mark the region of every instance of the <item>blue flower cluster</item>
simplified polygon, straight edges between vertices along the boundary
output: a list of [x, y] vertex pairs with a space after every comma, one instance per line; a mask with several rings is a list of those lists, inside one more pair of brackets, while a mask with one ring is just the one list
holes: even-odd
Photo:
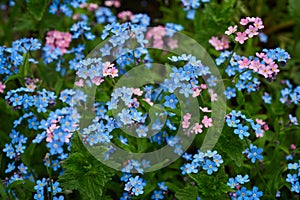
[[13, 90], [8, 91], [6, 96], [5, 97], [6, 100], [8, 105], [12, 106], [16, 109], [20, 109], [22, 108], [26, 110], [27, 110], [32, 107], [36, 107], [38, 113], [42, 112], [44, 113], [46, 112], [48, 107], [53, 106], [56, 102], [56, 97], [54, 92], [48, 91], [45, 88], [41, 91], [35, 91], [27, 88], [21, 87], [20, 88]]
[[168, 190], [168, 186], [166, 186], [164, 182], [158, 182], [158, 184], [159, 190], [154, 190], [152, 195], [151, 198], [151, 199], [156, 200], [164, 199], [164, 195], [167, 194]]
[[300, 161], [299, 161], [295, 163], [290, 163], [288, 164], [288, 168], [289, 170], [296, 171], [296, 173], [291, 173], [287, 174], [286, 182], [290, 183], [291, 185], [291, 191], [293, 192], [300, 193], [299, 177], [300, 175]]
[[126, 174], [127, 173], [129, 173], [134, 171], [138, 173], [142, 174], [144, 173], [144, 169], [146, 169], [150, 167], [151, 165], [150, 166], [150, 161], [146, 160], [142, 160], [141, 164], [139, 161], [135, 160], [129, 160], [126, 165], [122, 168], [122, 172]]
[[90, 32], [88, 32], [92, 29], [91, 28], [87, 23], [88, 22], [83, 21], [79, 21], [81, 22], [78, 22], [72, 25], [72, 28], [71, 26], [70, 31], [73, 33], [72, 36], [73, 39], [77, 39], [80, 37], [78, 36], [84, 35], [86, 39], [90, 40], [94, 40], [96, 36], [94, 35]]
[[[37, 39], [33, 38], [22, 38], [22, 39], [14, 41], [11, 48], [7, 47], [0, 46], [0, 75], [5, 75], [4, 80], [8, 79], [8, 77], [14, 74], [18, 74], [19, 68], [23, 61], [23, 56], [20, 54], [24, 54], [30, 51], [34, 51], [39, 49], [41, 48], [41, 44]], [[29, 58], [30, 63], [31, 62], [36, 63], [35, 59]]]
[[201, 168], [207, 172], [207, 174], [211, 175], [214, 172], [218, 171], [218, 167], [223, 163], [223, 160], [220, 154], [217, 153], [217, 151], [211, 151], [209, 150], [205, 153], [204, 153], [199, 150], [198, 149], [198, 153], [193, 155], [185, 153], [182, 157], [186, 159], [186, 161], [191, 161], [190, 163], [186, 163], [181, 167], [179, 168], [182, 170], [182, 174], [184, 175], [186, 174], [197, 173], [199, 172]]
[[250, 190], [249, 190], [245, 187], [241, 185], [243, 185], [248, 182], [250, 181], [249, 178], [249, 176], [247, 174], [243, 177], [242, 175], [238, 175], [234, 178], [229, 178], [229, 180], [227, 184], [230, 188], [237, 190], [234, 192], [230, 192], [228, 193], [232, 200], [238, 199], [239, 200], [244, 200], [242, 199], [249, 200], [258, 200], [263, 196], [263, 192], [258, 190], [260, 189], [259, 188], [255, 186]]
[[111, 23], [116, 22], [116, 16], [114, 16], [111, 10], [111, 9], [105, 7], [101, 7], [99, 8], [95, 11], [95, 15], [96, 17], [97, 23], [101, 24], [106, 23]]
[[[62, 192], [62, 188], [59, 187], [59, 182], [57, 181], [55, 182], [51, 181], [51, 183], [44, 178], [41, 180], [37, 180], [35, 185], [34, 188], [36, 192], [35, 196], [34, 194], [34, 199], [37, 200], [44, 200], [46, 198], [44, 193], [45, 191], [46, 188], [48, 192], [52, 192], [53, 195], [58, 195], [56, 194]], [[56, 200], [64, 200], [64, 198], [61, 194], [60, 196], [54, 196], [53, 199]]]
[[241, 113], [241, 111], [236, 112], [235, 110], [232, 110], [227, 116], [226, 122], [229, 127], [231, 127], [235, 128], [234, 133], [234, 134], [238, 135], [241, 140], [245, 139], [243, 138], [245, 137], [249, 137], [250, 135], [249, 130], [249, 126], [243, 124], [243, 121], [249, 123], [251, 127], [256, 134], [256, 136], [260, 136], [259, 137], [263, 135], [264, 131], [261, 126], [260, 124], [256, 123], [251, 119], [250, 118], [248, 119], [245, 115]]
[[77, 8], [81, 5], [79, 4], [85, 4], [86, 2], [86, 0], [63, 0], [61, 3], [61, 0], [54, 0], [50, 6], [49, 9], [49, 13], [56, 14], [59, 12], [63, 13], [64, 14], [69, 17], [72, 17], [73, 12], [71, 8]]
[[181, 0], [182, 3], [184, 7], [184, 10], [187, 11], [187, 15], [186, 18], [190, 20], [192, 20], [195, 18], [196, 8], [197, 10], [200, 6], [202, 1], [202, 3], [210, 2], [210, 0]]
[[208, 85], [212, 87], [216, 85], [216, 83], [214, 82], [216, 78], [211, 74], [209, 67], [202, 65], [201, 61], [196, 59], [197, 58], [191, 55], [182, 54], [181, 56], [173, 56], [168, 59], [172, 61], [173, 62], [177, 62], [181, 61], [188, 62], [182, 67], [178, 68], [174, 67], [173, 66], [172, 71], [170, 74], [170, 79], [165, 79], [163, 84], [162, 85], [163, 89], [168, 92], [173, 94], [176, 89], [179, 89], [179, 93], [184, 95], [186, 98], [190, 96], [194, 93], [194, 89], [199, 88], [198, 84], [199, 84], [198, 78], [203, 76], [210, 75], [210, 76], [207, 80]]
[[140, 176], [136, 176], [134, 177], [130, 177], [128, 181], [125, 185], [124, 190], [128, 192], [128, 194], [132, 195], [139, 196], [139, 195], [144, 193], [144, 190], [143, 190], [146, 185], [146, 183], [143, 178], [138, 177]]
[[280, 91], [281, 95], [280, 102], [283, 104], [292, 104], [292, 103], [296, 105], [300, 102], [300, 86], [298, 86], [293, 89], [293, 85], [291, 84], [289, 80], [284, 80], [283, 83], [287, 85], [287, 88], [285, 88]]

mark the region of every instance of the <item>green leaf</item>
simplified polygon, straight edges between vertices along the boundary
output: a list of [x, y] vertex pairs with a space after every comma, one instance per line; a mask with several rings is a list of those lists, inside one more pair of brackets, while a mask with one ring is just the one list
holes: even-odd
[[59, 93], [61, 90], [63, 86], [64, 80], [63, 78], [58, 78], [57, 82], [56, 82], [54, 87], [56, 94], [60, 94]]
[[66, 159], [62, 165], [65, 171], [64, 174], [59, 177], [59, 181], [61, 182], [61, 186], [66, 190], [78, 190], [82, 199], [101, 199], [105, 193], [105, 186], [111, 179], [114, 174], [114, 170], [104, 165], [99, 161], [94, 158], [83, 146], [77, 134], [73, 136], [72, 143], [72, 148], [70, 156]]
[[198, 196], [198, 191], [197, 187], [193, 187], [193, 186], [188, 185], [184, 188], [180, 189], [176, 192], [175, 197], [179, 200], [196, 200], [196, 199]]
[[[233, 130], [229, 131], [227, 131], [222, 134], [221, 135], [217, 145], [217, 148], [221, 151], [225, 153], [227, 157], [231, 160], [230, 163], [234, 162], [236, 166], [241, 167], [242, 163], [243, 163], [244, 157], [242, 153], [246, 148], [246, 144], [241, 141], [236, 135], [233, 135]], [[234, 141], [234, 146], [233, 144]]]
[[42, 18], [46, 9], [47, 5], [47, 0], [28, 0], [27, 3], [27, 8], [29, 11], [37, 21], [40, 21]]
[[20, 74], [16, 74], [11, 76], [3, 83], [5, 84], [9, 83], [8, 82], [13, 80], [22, 78], [22, 76]]
[[300, 23], [300, 1], [298, 0], [289, 0], [288, 10], [291, 16], [294, 17], [295, 20], [299, 23]]
[[28, 75], [29, 71], [29, 54], [27, 51], [25, 54], [24, 52], [23, 58], [23, 62], [20, 68], [19, 69], [18, 75], [19, 73], [21, 77], [26, 77]]

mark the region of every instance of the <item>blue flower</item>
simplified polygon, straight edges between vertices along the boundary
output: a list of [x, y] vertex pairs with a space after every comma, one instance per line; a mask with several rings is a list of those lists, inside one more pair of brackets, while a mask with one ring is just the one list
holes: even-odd
[[214, 172], [218, 171], [218, 167], [217, 169], [216, 164], [208, 159], [208, 161], [207, 159], [204, 165], [203, 164], [203, 169], [206, 170], [207, 170], [207, 174], [211, 175], [213, 172], [214, 170]]
[[298, 181], [295, 182], [297, 183], [292, 184], [291, 191], [293, 191], [297, 193], [299, 193], [300, 191], [300, 186]]
[[251, 133], [247, 132], [249, 129], [249, 127], [245, 125], [244, 127], [242, 124], [238, 124], [237, 129], [234, 130], [234, 134], [237, 134], [238, 135], [240, 139], [244, 139], [244, 137], [248, 137], [250, 134]]
[[227, 99], [232, 99], [230, 98], [236, 97], [236, 92], [235, 88], [227, 87], [225, 91], [224, 92], [225, 95]]
[[172, 109], [175, 109], [178, 102], [178, 100], [177, 100], [175, 95], [173, 94], [169, 95], [171, 96], [166, 96], [164, 97], [166, 101], [165, 101], [163, 105]]
[[247, 158], [251, 159], [251, 162], [254, 163], [255, 163], [256, 160], [262, 161], [263, 160], [263, 156], [260, 154], [264, 151], [263, 150], [262, 148], [256, 148], [258, 147], [251, 144], [250, 145], [250, 150], [248, 147], [243, 153], [247, 155]]
[[152, 194], [151, 199], [156, 200], [164, 199], [164, 197], [161, 190], [154, 190], [153, 195]]
[[237, 120], [235, 116], [231, 116], [231, 118], [227, 118], [226, 121], [227, 125], [230, 127], [237, 127], [239, 124], [240, 120], [238, 118]]
[[269, 94], [265, 92], [263, 96], [262, 97], [262, 98], [264, 102], [264, 103], [269, 104], [271, 104], [272, 98]]

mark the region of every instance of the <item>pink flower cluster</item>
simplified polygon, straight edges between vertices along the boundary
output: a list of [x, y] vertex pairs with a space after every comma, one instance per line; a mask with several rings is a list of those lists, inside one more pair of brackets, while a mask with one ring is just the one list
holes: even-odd
[[106, 0], [104, 4], [105, 6], [109, 7], [113, 6], [117, 8], [119, 8], [121, 5], [120, 0]]
[[268, 58], [266, 54], [264, 53], [256, 53], [257, 58], [259, 58], [260, 59], [250, 60], [248, 58], [244, 58], [238, 62], [240, 70], [245, 68], [250, 69], [257, 73], [262, 75], [266, 78], [271, 78], [276, 76], [279, 71], [280, 71], [278, 66], [272, 59]]
[[[241, 44], [243, 44], [246, 40], [255, 36], [259, 34], [259, 30], [264, 28], [263, 22], [261, 18], [257, 17], [247, 17], [241, 19], [240, 22], [241, 25], [246, 27], [246, 30], [243, 32], [237, 32], [235, 39], [235, 40]], [[231, 35], [237, 31], [237, 25], [232, 26], [228, 27], [228, 30], [226, 31], [225, 32], [226, 35]]]
[[118, 13], [117, 17], [121, 19], [123, 21], [127, 21], [132, 19], [134, 15], [133, 14], [131, 11], [123, 11], [119, 13]]
[[256, 119], [257, 124], [261, 125], [262, 127], [262, 128], [260, 132], [261, 133], [256, 133], [256, 137], [263, 137], [264, 130], [265, 131], [269, 130], [269, 128], [268, 124], [266, 124], [266, 122], [260, 119]]
[[[161, 26], [157, 26], [157, 27], [152, 28], [148, 31], [146, 35], [146, 39], [148, 40], [152, 38], [153, 40], [153, 47], [156, 48], [163, 48], [166, 41], [164, 41], [164, 37], [166, 36], [166, 32], [165, 27]], [[173, 38], [168, 38], [167, 41], [167, 45], [171, 48], [169, 49], [174, 49], [178, 47], [178, 45], [177, 40], [171, 39]]]
[[97, 4], [93, 3], [83, 3], [85, 4], [81, 4], [80, 7], [81, 8], [86, 8], [90, 11], [96, 11], [94, 10], [98, 9], [99, 6]]
[[217, 38], [219, 37], [213, 36], [209, 41], [209, 42], [216, 50], [221, 51], [219, 50], [224, 50], [229, 48], [229, 40], [227, 36], [222, 35], [221, 39]]
[[[188, 135], [193, 134], [198, 134], [203, 132], [203, 127], [207, 128], [212, 126], [212, 119], [205, 115], [203, 119], [202, 120], [202, 124], [198, 123], [198, 122], [194, 124], [190, 131], [188, 131], [184, 134]], [[182, 128], [186, 129], [189, 128], [190, 124], [191, 113], [187, 113], [183, 116], [182, 127]], [[207, 108], [203, 109], [207, 111]]]
[[46, 44], [52, 47], [53, 50], [56, 47], [58, 47], [62, 52], [63, 55], [67, 50], [72, 39], [72, 35], [68, 32], [62, 32], [55, 30], [51, 31], [50, 30], [47, 34], [46, 40]]

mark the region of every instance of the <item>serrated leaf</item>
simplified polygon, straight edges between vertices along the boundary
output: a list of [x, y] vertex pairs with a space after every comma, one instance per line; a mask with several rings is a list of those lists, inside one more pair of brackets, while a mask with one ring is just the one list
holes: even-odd
[[198, 191], [197, 187], [188, 185], [184, 188], [180, 189], [175, 193], [175, 197], [179, 200], [196, 200], [196, 199], [198, 196]]
[[27, 8], [34, 18], [38, 21], [40, 21], [42, 18], [46, 9], [47, 5], [47, 0], [27, 0]]
[[207, 173], [203, 171], [196, 174], [189, 174], [189, 178], [190, 176], [196, 183], [197, 184], [201, 199], [205, 200], [218, 199], [226, 199], [227, 197], [227, 192], [230, 188], [225, 184], [227, 184], [228, 178], [227, 174], [225, 172], [224, 167], [220, 167], [218, 171], [212, 175], [208, 175]]

